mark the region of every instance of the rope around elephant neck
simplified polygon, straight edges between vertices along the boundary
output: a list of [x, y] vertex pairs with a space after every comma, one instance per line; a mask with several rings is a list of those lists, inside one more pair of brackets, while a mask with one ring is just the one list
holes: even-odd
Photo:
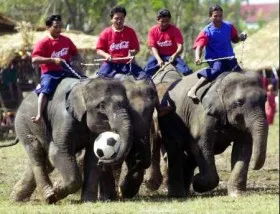
[[66, 69], [69, 69], [72, 73], [73, 74], [80, 79], [82, 79], [82, 76], [77, 73], [65, 60], [63, 61], [64, 65], [68, 68]]

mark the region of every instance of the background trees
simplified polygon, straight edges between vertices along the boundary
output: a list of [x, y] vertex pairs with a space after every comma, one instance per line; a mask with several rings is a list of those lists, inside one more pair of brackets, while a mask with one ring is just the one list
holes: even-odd
[[[104, 27], [110, 24], [109, 12], [112, 7], [118, 5], [124, 6], [127, 10], [127, 14], [126, 23], [134, 28], [136, 31], [142, 46], [139, 59], [146, 59], [149, 53], [146, 45], [148, 29], [156, 23], [156, 12], [161, 8], [167, 8], [171, 11], [173, 23], [177, 25], [182, 31], [185, 40], [183, 58], [188, 61], [192, 61], [193, 55], [192, 46], [194, 39], [199, 32], [208, 22], [208, 9], [210, 5], [217, 4], [221, 5], [224, 9], [225, 19], [232, 21], [241, 32], [245, 28], [244, 21], [240, 19], [239, 9], [241, 0], [229, 1], [231, 0], [218, 0], [214, 1], [206, 0], [152, 0], [148, 1], [138, 0], [35, 0], [0, 0], [0, 12], [13, 18], [18, 21], [26, 21], [36, 25], [44, 26], [45, 17], [49, 14], [58, 13], [62, 15], [64, 21], [64, 25], [71, 29], [82, 31], [89, 34], [98, 35]], [[140, 65], [146, 60], [141, 60]]]

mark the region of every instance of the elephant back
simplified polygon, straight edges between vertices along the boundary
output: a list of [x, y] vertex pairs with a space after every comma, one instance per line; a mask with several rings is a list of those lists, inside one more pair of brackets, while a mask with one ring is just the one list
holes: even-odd
[[157, 71], [152, 78], [155, 84], [164, 83], [171, 83], [177, 80], [182, 79], [182, 76], [176, 69], [172, 64], [166, 64], [168, 65], [164, 66]]

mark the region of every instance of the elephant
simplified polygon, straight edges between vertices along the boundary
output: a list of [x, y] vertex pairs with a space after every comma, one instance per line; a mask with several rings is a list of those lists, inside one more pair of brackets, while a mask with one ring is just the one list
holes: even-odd
[[[121, 182], [118, 191], [120, 197], [125, 198], [132, 198], [137, 194], [143, 181], [145, 169], [149, 167], [151, 163], [150, 131], [150, 129], [152, 122], [152, 117], [157, 100], [157, 96], [155, 88], [151, 85], [150, 81], [146, 79], [140, 80], [135, 80], [131, 77], [127, 76], [121, 81], [126, 89], [128, 100], [129, 98], [131, 123], [133, 128], [133, 136], [131, 149], [125, 160], [127, 171], [124, 178]], [[116, 174], [117, 185], [121, 171], [120, 166], [118, 169], [112, 170], [111, 169], [103, 170], [102, 175], [100, 189], [100, 197], [104, 200], [113, 199], [116, 197], [116, 193], [114, 184], [114, 174]]]
[[[259, 169], [265, 164], [268, 131], [268, 127], [264, 109], [266, 97], [265, 92], [261, 86], [261, 81], [255, 72], [224, 72], [214, 81], [206, 85], [197, 91], [199, 101], [188, 98], [187, 93], [191, 87], [197, 80], [197, 74], [194, 73], [179, 80], [171, 85], [166, 92], [163, 98], [163, 102], [173, 106], [175, 111], [168, 115], [159, 118], [159, 125], [168, 159], [168, 197], [186, 197], [189, 193], [191, 183], [194, 191], [202, 193], [214, 189], [219, 184], [219, 178], [215, 163], [215, 159], [214, 155], [224, 152], [226, 148], [232, 144], [231, 161], [231, 172], [227, 187], [228, 195], [233, 196], [238, 196], [244, 194], [246, 190], [247, 178], [251, 157], [253, 156], [252, 167], [255, 171]], [[198, 166], [199, 172], [194, 176], [194, 170]]]
[[[153, 114], [153, 120], [151, 128], [151, 166], [147, 169], [145, 179], [145, 185], [149, 190], [154, 191], [158, 189], [163, 182], [165, 186], [168, 182], [167, 171], [167, 156], [166, 151], [163, 145], [163, 141], [161, 133], [159, 127], [157, 114]], [[176, 69], [171, 63], [166, 63], [163, 67], [159, 69], [153, 77], [153, 82], [155, 83], [158, 94], [159, 100], [163, 100], [162, 99], [165, 93], [172, 83], [181, 80], [183, 76]]]
[[[28, 95], [22, 102], [17, 112], [15, 120], [15, 129], [18, 140], [22, 142], [25, 148], [29, 158], [29, 162], [22, 177], [15, 186], [11, 194], [11, 199], [15, 201], [21, 201], [28, 200], [37, 186], [42, 196], [43, 200], [47, 203], [54, 203], [72, 193], [77, 192], [82, 186], [81, 201], [96, 201], [98, 192], [98, 185], [102, 171], [102, 167], [121, 164], [128, 154], [131, 148], [132, 136], [132, 126], [129, 113], [129, 102], [127, 97], [125, 88], [120, 82], [98, 78], [94, 79], [89, 78], [80, 80], [72, 78], [64, 78], [58, 86], [52, 98], [48, 103], [44, 113], [44, 120], [39, 124], [33, 123], [30, 118], [37, 113], [37, 106], [33, 104], [37, 102], [37, 95], [33, 92]], [[93, 144], [96, 137], [104, 131], [114, 131], [120, 135], [120, 148], [115, 158], [111, 160], [98, 160], [93, 151]], [[85, 148], [83, 181], [76, 159], [75, 154]], [[55, 167], [63, 179], [53, 184], [48, 175]]]

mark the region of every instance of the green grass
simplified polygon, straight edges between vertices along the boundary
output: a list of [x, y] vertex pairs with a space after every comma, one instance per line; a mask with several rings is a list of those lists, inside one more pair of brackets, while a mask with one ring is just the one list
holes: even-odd
[[31, 201], [23, 203], [13, 203], [8, 199], [14, 185], [20, 177], [24, 169], [24, 165], [27, 159], [26, 154], [21, 144], [12, 147], [0, 149], [0, 158], [1, 162], [0, 169], [0, 214], [9, 213], [77, 213], [81, 214], [86, 213], [174, 213], [254, 213], [279, 213], [279, 124], [278, 115], [276, 115], [276, 120], [274, 125], [270, 126], [268, 142], [267, 159], [263, 169], [256, 171], [249, 171], [247, 184], [248, 190], [246, 195], [238, 198], [232, 198], [227, 196], [226, 185], [230, 170], [230, 152], [231, 148], [229, 148], [222, 154], [216, 157], [216, 162], [219, 174], [221, 179], [218, 187], [212, 191], [202, 194], [192, 193], [190, 197], [186, 199], [171, 199], [166, 197], [166, 192], [162, 187], [157, 191], [153, 193], [148, 193], [144, 187], [142, 187], [138, 196], [131, 200], [112, 202], [79, 203], [79, 193], [71, 195], [66, 198], [55, 205], [47, 205], [42, 203], [37, 193], [32, 196]]

